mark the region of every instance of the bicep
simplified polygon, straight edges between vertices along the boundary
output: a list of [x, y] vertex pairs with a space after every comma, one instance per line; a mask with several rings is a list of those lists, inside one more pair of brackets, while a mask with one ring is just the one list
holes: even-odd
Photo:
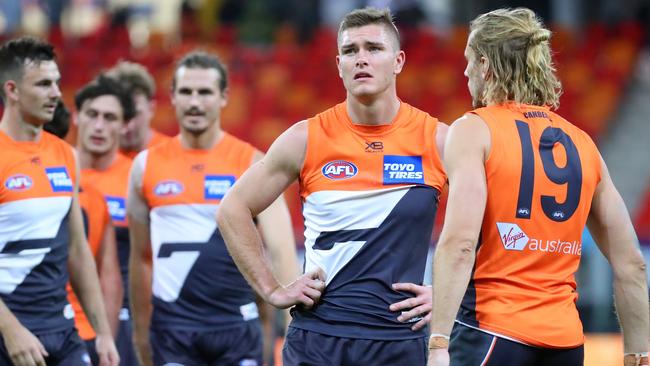
[[445, 144], [445, 156], [444, 160], [449, 182], [449, 194], [444, 225], [447, 233], [454, 235], [461, 236], [461, 239], [475, 241], [480, 231], [487, 199], [487, 186], [484, 161], [486, 143], [489, 139], [489, 132], [484, 124], [460, 119], [449, 131]]
[[111, 222], [107, 221], [105, 225], [99, 253], [99, 259], [98, 261], [101, 273], [106, 270], [117, 269], [119, 266], [117, 252], [117, 247], [114, 228]]
[[140, 259], [145, 259], [149, 261], [151, 257], [151, 251], [150, 238], [149, 225], [138, 221], [133, 220], [129, 222], [129, 229], [132, 259], [136, 261], [140, 261]]
[[254, 164], [241, 176], [225, 198], [223, 204], [227, 205], [229, 201], [236, 201], [248, 208], [254, 217], [272, 204], [284, 191], [288, 186], [298, 178], [304, 156], [306, 144], [306, 127], [298, 124], [286, 131], [274, 142], [265, 156]]
[[75, 180], [71, 202], [69, 221], [70, 239], [69, 244], [71, 248], [79, 248], [79, 246], [86, 245], [86, 239], [83, 221], [83, 218], [79, 201], [79, 185], [80, 171], [75, 154], [75, 170], [77, 179]]
[[[595, 241], [601, 251], [606, 258], [611, 261], [616, 261], [614, 257], [620, 254], [625, 255], [628, 251], [632, 249], [636, 250], [636, 238], [629, 214], [623, 200], [612, 181], [605, 164], [601, 158], [601, 180], [598, 184], [595, 190], [587, 222], [587, 226]], [[616, 250], [612, 250], [614, 245], [616, 245]]]
[[141, 153], [135, 159], [132, 166], [129, 178], [127, 198], [127, 210], [129, 221], [136, 221], [149, 224], [149, 208], [142, 194], [142, 187], [146, 156], [145, 154]]

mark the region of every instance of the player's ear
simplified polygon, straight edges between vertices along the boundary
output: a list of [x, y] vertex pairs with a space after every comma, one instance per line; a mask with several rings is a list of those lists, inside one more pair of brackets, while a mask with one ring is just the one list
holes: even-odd
[[8, 80], [2, 85], [3, 89], [5, 95], [7, 100], [13, 100], [14, 102], [18, 100], [19, 96], [19, 92], [18, 87], [16, 81], [9, 79], [11, 80]]
[[396, 54], [395, 63], [394, 73], [395, 75], [400, 74], [402, 70], [405, 63], [405, 53], [403, 50], [399, 50]]
[[229, 94], [229, 88], [226, 88], [222, 91], [220, 91], [221, 95], [221, 108], [223, 108], [227, 105]]
[[338, 71], [339, 77], [342, 78], [342, 72], [340, 62], [340, 57], [338, 54], [336, 57], [336, 63]]

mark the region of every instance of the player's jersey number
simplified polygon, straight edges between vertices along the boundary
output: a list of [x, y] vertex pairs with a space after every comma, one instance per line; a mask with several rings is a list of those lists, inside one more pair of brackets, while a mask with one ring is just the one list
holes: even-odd
[[[568, 220], [575, 212], [579, 204], [582, 184], [582, 170], [580, 157], [573, 141], [565, 132], [558, 128], [548, 126], [541, 135], [539, 143], [539, 156], [545, 173], [549, 180], [558, 185], [566, 185], [567, 192], [565, 201], [560, 204], [555, 196], [541, 195], [541, 204], [543, 212], [549, 219], [559, 222]], [[522, 164], [516, 212], [516, 218], [530, 219], [532, 214], [531, 209], [533, 198], [535, 170], [535, 156], [528, 123], [516, 119], [516, 124], [522, 148]], [[553, 152], [554, 144], [561, 144], [566, 154], [566, 165], [561, 167], [555, 159]]]

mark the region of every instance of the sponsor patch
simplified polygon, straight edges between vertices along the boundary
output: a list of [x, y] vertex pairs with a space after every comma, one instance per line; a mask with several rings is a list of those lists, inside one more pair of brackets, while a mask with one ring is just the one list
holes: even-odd
[[66, 304], [64, 307], [63, 311], [63, 315], [65, 319], [72, 319], [75, 317], [75, 313], [73, 308], [71, 304]]
[[105, 196], [106, 201], [110, 215], [113, 221], [124, 221], [126, 218], [126, 201], [124, 197], [109, 196]]
[[422, 156], [408, 156], [386, 155], [385, 154], [383, 164], [383, 184], [386, 185], [411, 183], [424, 184], [424, 175], [422, 165]]
[[53, 192], [73, 192], [73, 184], [71, 179], [67, 171], [66, 167], [52, 167], [50, 168], [46, 168], [45, 171], [52, 188]]
[[222, 199], [235, 182], [236, 180], [235, 176], [229, 175], [206, 175], [204, 182], [204, 199]]
[[374, 141], [372, 142], [365, 142], [366, 146], [365, 151], [367, 152], [376, 153], [383, 152], [384, 146], [382, 141]]
[[154, 188], [154, 195], [162, 197], [170, 197], [175, 196], [183, 192], [184, 186], [180, 182], [172, 180], [165, 180], [158, 183]]
[[560, 238], [543, 239], [533, 238], [529, 238], [526, 234], [517, 224], [497, 222], [498, 231], [503, 245], [506, 250], [519, 251], [523, 251], [540, 252], [561, 255], [574, 255], [581, 256], [582, 243], [578, 240], [564, 240]]
[[118, 319], [121, 321], [128, 321], [130, 318], [130, 313], [128, 308], [121, 308], [118, 315]]
[[240, 312], [242, 316], [244, 321], [255, 319], [259, 317], [259, 313], [258, 308], [255, 302], [253, 302], [240, 306]]
[[334, 180], [339, 180], [348, 179], [354, 177], [358, 172], [358, 168], [352, 163], [347, 161], [341, 160], [335, 160], [337, 161], [332, 161], [324, 165], [322, 169], [322, 174], [327, 178]]
[[497, 226], [500, 236], [503, 245], [506, 250], [512, 250], [523, 251], [527, 244], [529, 240], [529, 238], [517, 224], [497, 222]]
[[7, 189], [14, 191], [22, 191], [30, 189], [33, 185], [33, 181], [29, 176], [21, 174], [17, 174], [11, 176], [6, 180], [4, 184]]

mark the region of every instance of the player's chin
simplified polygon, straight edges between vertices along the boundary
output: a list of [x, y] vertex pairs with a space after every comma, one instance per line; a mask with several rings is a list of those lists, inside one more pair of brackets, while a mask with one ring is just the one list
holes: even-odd
[[366, 98], [371, 97], [377, 94], [378, 94], [376, 88], [374, 88], [368, 85], [361, 85], [352, 89], [351, 92], [352, 95], [358, 98]]

